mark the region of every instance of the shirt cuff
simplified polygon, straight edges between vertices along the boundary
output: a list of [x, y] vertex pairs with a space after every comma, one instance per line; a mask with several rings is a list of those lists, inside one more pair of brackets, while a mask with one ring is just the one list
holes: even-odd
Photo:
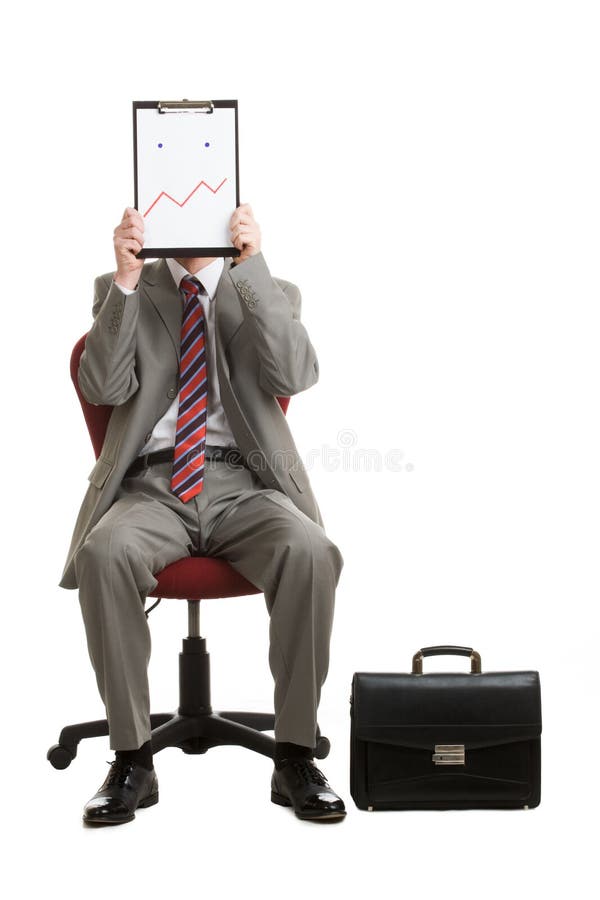
[[126, 287], [120, 285], [117, 281], [113, 279], [114, 284], [116, 285], [123, 294], [128, 295], [134, 293], [137, 288], [135, 289], [130, 289]]

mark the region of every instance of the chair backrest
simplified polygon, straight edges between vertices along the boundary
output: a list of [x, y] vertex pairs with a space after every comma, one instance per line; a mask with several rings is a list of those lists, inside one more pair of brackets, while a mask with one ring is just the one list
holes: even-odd
[[[81, 406], [92, 443], [95, 455], [97, 460], [101, 452], [108, 424], [113, 407], [109, 405], [95, 405], [87, 401], [81, 391], [78, 381], [78, 371], [80, 358], [84, 348], [87, 335], [87, 332], [76, 343], [71, 354], [70, 369], [71, 377]], [[276, 397], [282, 410], [286, 415], [290, 397]]]

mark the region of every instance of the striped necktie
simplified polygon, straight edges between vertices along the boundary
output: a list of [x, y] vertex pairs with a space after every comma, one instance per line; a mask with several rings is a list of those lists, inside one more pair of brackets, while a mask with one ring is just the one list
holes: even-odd
[[179, 400], [171, 489], [184, 503], [202, 491], [203, 483], [206, 432], [207, 402], [207, 376], [205, 342], [205, 318], [202, 304], [198, 297], [202, 286], [196, 278], [186, 276], [181, 280], [180, 289], [184, 304], [181, 334]]

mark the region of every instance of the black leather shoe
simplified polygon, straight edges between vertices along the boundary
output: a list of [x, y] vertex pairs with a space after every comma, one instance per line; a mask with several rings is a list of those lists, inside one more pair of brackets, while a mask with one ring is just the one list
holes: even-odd
[[297, 818], [320, 821], [330, 821], [344, 818], [346, 814], [344, 802], [331, 788], [322, 772], [309, 759], [290, 758], [283, 760], [281, 769], [274, 768], [271, 783], [271, 802], [284, 806], [292, 806]]
[[136, 808], [150, 807], [158, 802], [158, 781], [154, 767], [150, 770], [138, 764], [115, 759], [110, 765], [110, 771], [96, 794], [84, 806], [83, 823], [95, 825], [116, 825], [134, 820]]

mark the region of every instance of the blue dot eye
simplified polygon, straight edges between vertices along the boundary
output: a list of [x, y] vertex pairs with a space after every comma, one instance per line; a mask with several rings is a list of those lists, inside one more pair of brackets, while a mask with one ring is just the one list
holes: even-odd
[[158, 148], [163, 148], [163, 143], [158, 143]]
[[210, 145], [209, 142], [205, 142], [204, 146], [207, 147], [211, 146]]

